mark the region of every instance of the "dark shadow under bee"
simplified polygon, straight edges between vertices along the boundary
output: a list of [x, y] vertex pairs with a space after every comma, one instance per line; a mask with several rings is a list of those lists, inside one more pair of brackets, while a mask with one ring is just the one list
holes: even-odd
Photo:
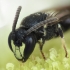
[[[64, 41], [63, 32], [62, 30], [64, 29], [65, 31], [69, 29], [70, 27], [70, 17], [66, 18], [65, 20], [53, 25], [47, 26], [48, 25], [42, 26], [34, 31], [27, 35], [26, 34], [27, 30], [37, 24], [41, 22], [42, 21], [47, 20], [45, 19], [49, 16], [48, 15], [44, 13], [38, 12], [39, 13], [35, 13], [30, 15], [23, 19], [21, 23], [19, 28], [17, 29], [16, 30], [16, 26], [18, 18], [17, 17], [19, 16], [16, 17], [13, 24], [12, 31], [9, 35], [8, 39], [8, 43], [11, 50], [14, 54], [17, 59], [24, 62], [27, 60], [33, 51], [35, 47], [35, 46], [37, 42], [40, 46], [40, 50], [44, 59], [46, 59], [42, 51], [43, 46], [46, 40], [49, 40], [53, 38], [54, 37], [60, 36], [63, 41]], [[15, 53], [17, 53], [13, 51], [12, 47], [11, 40], [13, 40], [13, 44], [19, 48], [19, 52], [20, 52], [22, 58], [21, 59], [17, 58]], [[20, 50], [20, 46], [23, 46], [22, 43], [26, 44], [25, 45], [24, 52], [23, 50], [23, 55], [22, 55]], [[65, 45], [65, 43], [63, 43], [63, 44], [65, 51], [66, 54], [65, 55], [67, 58], [67, 51]], [[38, 41], [41, 39], [42, 39], [42, 42]], [[19, 9], [18, 12], [20, 11]]]

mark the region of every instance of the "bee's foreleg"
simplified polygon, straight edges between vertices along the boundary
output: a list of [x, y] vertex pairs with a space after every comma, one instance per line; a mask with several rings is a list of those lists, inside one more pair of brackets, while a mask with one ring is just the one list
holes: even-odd
[[43, 48], [43, 46], [45, 42], [46, 41], [42, 39], [42, 43], [41, 41], [38, 41], [38, 43], [40, 47], [40, 51], [45, 61], [46, 58], [42, 50]]

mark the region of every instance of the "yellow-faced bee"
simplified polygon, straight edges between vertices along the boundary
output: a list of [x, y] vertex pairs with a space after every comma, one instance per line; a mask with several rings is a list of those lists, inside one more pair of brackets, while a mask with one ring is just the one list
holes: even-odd
[[[69, 23], [70, 23], [70, 13], [69, 9], [66, 9], [58, 11], [55, 15], [51, 15], [47, 13], [38, 12], [30, 15], [24, 18], [21, 23], [19, 28], [16, 29], [16, 26], [19, 15], [21, 10], [21, 6], [19, 6], [17, 10], [13, 25], [11, 33], [9, 35], [8, 40], [8, 44], [11, 50], [14, 54], [17, 59], [23, 62], [27, 61], [27, 60], [32, 53], [35, 47], [35, 46], [37, 42], [40, 46], [40, 50], [43, 57], [45, 60], [45, 57], [42, 51], [43, 46], [46, 40], [49, 40], [53, 38], [54, 37], [56, 37], [60, 35], [60, 37], [61, 37], [63, 43], [62, 43], [66, 54], [65, 55], [67, 58], [67, 54], [68, 54], [66, 49], [65, 42], [63, 42], [64, 41], [63, 32], [61, 26], [62, 25], [64, 27], [63, 25]], [[24, 52], [22, 48], [22, 53], [20, 49], [23, 45], [24, 42], [25, 45]], [[21, 58], [18, 58], [16, 52], [18, 49], [19, 53], [19, 54]], [[14, 45], [15, 51], [13, 48], [12, 43], [12, 41]], [[42, 42], [39, 41], [41, 38]]]

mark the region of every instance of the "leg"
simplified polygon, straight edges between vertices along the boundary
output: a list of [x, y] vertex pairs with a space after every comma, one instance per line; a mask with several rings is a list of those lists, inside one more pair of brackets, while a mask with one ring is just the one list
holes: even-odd
[[38, 43], [40, 47], [40, 51], [45, 61], [46, 58], [43, 52], [42, 51], [43, 46], [45, 42], [45, 39], [42, 39], [42, 42], [38, 41]]
[[68, 53], [66, 47], [65, 41], [63, 36], [63, 32], [59, 24], [58, 26], [58, 32], [61, 38], [62, 44], [65, 51], [65, 57], [67, 57]]

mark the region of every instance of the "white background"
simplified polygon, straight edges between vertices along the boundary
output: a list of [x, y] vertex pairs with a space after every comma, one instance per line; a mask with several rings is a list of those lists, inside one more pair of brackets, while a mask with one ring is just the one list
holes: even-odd
[[20, 13], [20, 18], [18, 19], [20, 19], [19, 23], [22, 19], [23, 18], [28, 15], [35, 12], [46, 9], [51, 8], [57, 6], [65, 5], [69, 5], [70, 4], [70, 0], [0, 0], [0, 27], [2, 27], [7, 24], [12, 24], [13, 22], [13, 21], [17, 7], [20, 5], [22, 6], [21, 15]]

